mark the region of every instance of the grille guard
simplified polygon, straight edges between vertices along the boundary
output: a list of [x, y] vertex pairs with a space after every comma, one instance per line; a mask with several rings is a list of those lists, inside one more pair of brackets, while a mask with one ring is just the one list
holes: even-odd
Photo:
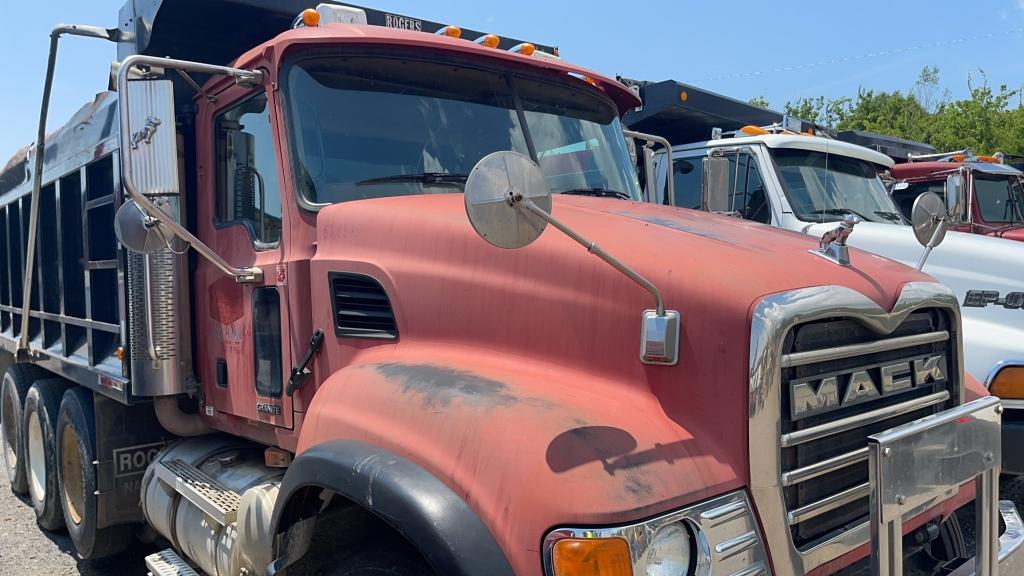
[[976, 553], [974, 561], [976, 574], [997, 576], [999, 555], [998, 528], [999, 511], [998, 492], [999, 465], [1001, 461], [1001, 415], [1003, 411], [999, 398], [989, 396], [949, 410], [911, 422], [869, 437], [871, 563], [873, 576], [899, 576], [903, 574], [903, 522], [957, 494], [960, 486], [972, 480], [976, 481]]

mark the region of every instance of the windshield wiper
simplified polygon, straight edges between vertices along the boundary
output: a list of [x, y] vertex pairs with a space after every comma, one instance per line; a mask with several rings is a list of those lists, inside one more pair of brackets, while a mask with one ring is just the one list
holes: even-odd
[[851, 209], [828, 208], [809, 212], [815, 215], [829, 215], [844, 216], [848, 214], [853, 214], [858, 217], [863, 221], [870, 221], [859, 213]]
[[423, 172], [425, 173], [403, 174], [366, 179], [355, 183], [357, 186], [390, 183], [421, 183], [426, 185], [445, 186], [457, 186], [461, 184], [465, 184], [468, 179], [468, 175], [464, 174], [435, 172]]
[[902, 223], [903, 219], [902, 215], [894, 212], [884, 211], [874, 211], [875, 214], [881, 216], [881, 217], [894, 222], [898, 222]]
[[560, 192], [561, 194], [574, 195], [580, 195], [600, 197], [612, 197], [621, 199], [632, 200], [631, 196], [625, 193], [618, 191], [601, 188], [578, 188]]

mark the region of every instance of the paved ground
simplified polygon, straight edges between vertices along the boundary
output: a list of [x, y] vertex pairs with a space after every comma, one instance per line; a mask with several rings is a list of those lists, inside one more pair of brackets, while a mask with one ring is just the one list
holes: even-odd
[[[37, 527], [34, 515], [26, 499], [15, 496], [11, 491], [5, 474], [0, 473], [0, 576], [22, 576], [29, 574], [36, 576], [143, 576], [146, 572], [143, 557], [156, 550], [153, 546], [140, 543], [133, 546], [125, 553], [115, 557], [95, 562], [80, 561], [76, 557], [73, 546], [66, 533], [47, 533]], [[1014, 500], [1019, 508], [1024, 509], [1024, 478], [1016, 479], [1004, 479], [1001, 483], [1001, 498]], [[973, 532], [973, 525], [966, 525], [965, 532], [969, 540]], [[973, 541], [968, 544], [973, 547]]]
[[6, 474], [0, 471], [0, 576], [70, 576], [74, 575], [95, 576], [142, 576], [146, 574], [144, 557], [154, 551], [153, 547], [139, 543], [123, 554], [96, 562], [80, 561], [76, 556], [73, 545], [66, 533], [48, 533], [38, 528], [32, 508], [26, 498], [15, 496], [11, 491]]

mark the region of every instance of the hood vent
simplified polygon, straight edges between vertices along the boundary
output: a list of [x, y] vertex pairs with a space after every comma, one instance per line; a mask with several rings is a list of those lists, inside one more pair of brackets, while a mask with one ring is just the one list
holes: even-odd
[[328, 277], [333, 300], [334, 326], [336, 336], [345, 337], [394, 340], [398, 338], [397, 326], [388, 295], [380, 283], [375, 279], [369, 276], [358, 274], [331, 272]]

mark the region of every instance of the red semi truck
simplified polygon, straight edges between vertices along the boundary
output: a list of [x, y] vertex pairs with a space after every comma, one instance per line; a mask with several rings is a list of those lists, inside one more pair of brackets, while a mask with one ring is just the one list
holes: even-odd
[[909, 218], [915, 196], [926, 191], [932, 191], [944, 197], [945, 193], [945, 180], [952, 172], [961, 174], [965, 183], [965, 201], [958, 216], [958, 225], [953, 229], [978, 234], [982, 234], [1017, 240], [1024, 240], [1024, 173], [1014, 167], [1004, 164], [999, 156], [977, 156], [968, 149], [955, 152], [924, 155], [909, 155], [910, 161], [894, 165], [890, 172], [893, 181], [892, 194], [905, 216]]
[[[963, 371], [961, 320], [955, 295], [934, 280], [894, 262], [731, 218], [642, 203], [619, 118], [640, 103], [632, 91], [612, 79], [561, 61], [553, 48], [344, 4], [301, 5], [297, 0], [154, 1], [126, 3], [117, 28], [55, 27], [38, 141], [11, 160], [0, 178], [0, 340], [6, 370], [0, 395], [4, 462], [15, 491], [27, 492], [43, 529], [67, 529], [81, 558], [112, 555], [142, 534], [169, 544], [146, 561], [153, 574], [390, 574], [602, 576], [1015, 573], [1024, 532], [1013, 504], [997, 502], [1001, 405]], [[116, 92], [104, 92], [50, 137], [42, 137], [59, 39], [68, 34], [117, 41]], [[975, 505], [978, 548], [972, 561], [953, 512]]]

